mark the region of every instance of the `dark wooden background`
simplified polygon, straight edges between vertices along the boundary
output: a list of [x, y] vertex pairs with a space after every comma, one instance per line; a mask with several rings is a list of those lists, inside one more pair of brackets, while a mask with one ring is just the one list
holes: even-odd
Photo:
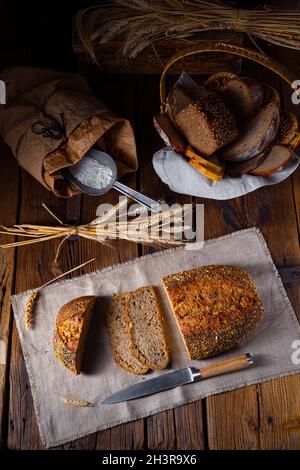
[[[61, 447], [68, 449], [300, 449], [300, 375], [295, 375], [219, 395], [85, 437]], [[0, 444], [2, 448], [19, 449], [42, 449], [26, 370], [10, 305], [10, 295], [40, 285], [53, 277], [51, 263], [57, 243], [50, 243], [0, 252], [0, 340], [4, 342], [5, 364], [0, 364]], [[300, 169], [293, 176], [276, 186], [264, 188], [241, 198], [225, 201], [197, 200], [205, 205], [205, 238], [212, 238], [255, 225], [259, 227], [265, 237], [274, 260], [281, 273], [291, 302], [300, 320], [300, 261], [299, 238], [300, 198]], [[71, 37], [71, 15], [89, 2], [72, 2], [63, 11], [59, 2], [43, 3], [38, 7], [7, 0], [0, 2], [0, 69], [12, 65], [27, 65], [69, 70], [77, 70], [76, 59], [72, 52]], [[159, 181], [152, 168], [152, 155], [162, 144], [152, 125], [152, 116], [158, 109], [158, 76], [100, 76], [99, 72], [87, 69], [95, 91], [116, 112], [130, 119], [134, 126], [138, 145], [139, 172], [124, 179], [127, 183], [158, 199], [164, 199], [168, 202], [191, 201], [189, 197], [177, 196]], [[53, 223], [40, 205], [44, 201], [65, 221], [71, 223], [89, 222], [94, 216], [99, 202], [116, 202], [118, 195], [112, 191], [101, 199], [82, 196], [63, 201], [48, 192], [16, 164], [9, 149], [1, 141], [0, 146], [0, 223], [6, 225], [18, 223]], [[115, 243], [113, 250], [85, 240], [66, 243], [60, 258], [60, 270], [66, 270], [96, 255], [97, 261], [91, 270], [127, 260], [148, 252], [150, 248], [143, 248], [124, 241]], [[300, 117], [299, 107], [292, 105], [290, 91], [276, 76], [253, 64], [243, 63], [244, 73], [270, 83], [279, 90], [284, 107], [291, 110]], [[264, 51], [287, 65], [300, 75], [299, 65], [300, 53], [260, 43]], [[268, 1], [269, 4], [299, 8], [300, 1]], [[1, 236], [1, 241], [12, 241], [9, 237]]]

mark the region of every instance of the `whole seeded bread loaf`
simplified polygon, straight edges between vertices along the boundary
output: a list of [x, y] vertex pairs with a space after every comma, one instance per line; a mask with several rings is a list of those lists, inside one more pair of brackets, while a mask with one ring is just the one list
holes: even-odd
[[234, 266], [210, 265], [188, 270], [164, 277], [162, 281], [168, 296], [176, 320], [191, 359], [205, 359], [231, 349], [242, 340], [251, 334], [261, 319], [263, 308], [252, 279], [246, 271]]
[[203, 87], [189, 89], [178, 84], [172, 91], [168, 98], [168, 115], [179, 131], [189, 144], [199, 152], [205, 156], [209, 156], [219, 149], [223, 146], [233, 141], [238, 135], [238, 128], [234, 117], [222, 100], [213, 92], [207, 90]]
[[53, 341], [54, 352], [58, 360], [69, 370], [75, 374], [79, 375], [87, 337], [91, 317], [96, 298], [95, 296], [83, 296], [72, 300], [63, 306], [60, 310], [57, 315]]
[[112, 344], [114, 357], [115, 362], [124, 369], [129, 372], [136, 374], [145, 374], [149, 368], [139, 360], [133, 351], [133, 346], [130, 333], [129, 324], [125, 311], [126, 311], [131, 293], [129, 292], [124, 292], [114, 297], [113, 297], [111, 305], [106, 317], [106, 321]]
[[164, 369], [169, 362], [169, 351], [166, 337], [164, 329], [164, 324], [163, 319], [155, 289], [151, 286], [144, 286], [131, 293], [127, 307], [126, 312], [129, 323], [132, 344], [134, 353], [143, 364], [152, 369]]

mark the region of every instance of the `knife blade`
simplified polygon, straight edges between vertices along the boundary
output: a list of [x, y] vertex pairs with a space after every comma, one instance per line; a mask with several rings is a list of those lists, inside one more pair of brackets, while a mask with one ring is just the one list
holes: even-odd
[[205, 379], [226, 373], [234, 372], [248, 367], [253, 364], [253, 356], [249, 353], [246, 354], [235, 356], [227, 360], [219, 361], [199, 369], [195, 367], [189, 367], [164, 374], [160, 376], [134, 384], [124, 389], [120, 390], [101, 401], [101, 404], [112, 404], [144, 397], [160, 392]]

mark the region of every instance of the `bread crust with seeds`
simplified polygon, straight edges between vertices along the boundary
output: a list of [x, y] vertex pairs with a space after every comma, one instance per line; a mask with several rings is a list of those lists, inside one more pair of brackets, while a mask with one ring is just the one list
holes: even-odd
[[74, 299], [62, 306], [57, 315], [53, 341], [54, 353], [57, 358], [68, 370], [77, 375], [79, 375], [89, 326], [92, 313], [96, 298], [95, 296], [83, 296]]
[[189, 88], [177, 85], [168, 96], [168, 116], [177, 128], [180, 133], [192, 147], [205, 156], [209, 156], [222, 147], [237, 138], [239, 131], [234, 116], [224, 103], [214, 92], [207, 90], [203, 87]]
[[234, 266], [212, 265], [192, 269], [164, 277], [162, 281], [168, 296], [176, 320], [191, 359], [203, 359], [211, 357], [234, 347], [251, 334], [261, 320], [263, 309], [261, 302], [256, 291], [255, 285], [251, 277], [246, 271]]

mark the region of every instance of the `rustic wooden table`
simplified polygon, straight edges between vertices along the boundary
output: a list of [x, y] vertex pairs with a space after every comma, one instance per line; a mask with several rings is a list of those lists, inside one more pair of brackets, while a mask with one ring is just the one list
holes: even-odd
[[[66, 449], [300, 449], [300, 374], [229, 392], [91, 435], [63, 446]], [[54, 277], [51, 264], [57, 243], [50, 242], [13, 250], [0, 252], [0, 303], [1, 307], [0, 336], [4, 350], [1, 355], [0, 374], [0, 446], [11, 449], [42, 449], [26, 369], [10, 304], [10, 294], [38, 286]], [[278, 185], [264, 188], [243, 197], [228, 201], [216, 201], [200, 199], [196, 202], [205, 203], [205, 239], [217, 237], [239, 229], [257, 225], [266, 239], [275, 263], [279, 269], [292, 304], [300, 321], [300, 261], [299, 238], [300, 210], [300, 169], [290, 178]], [[151, 125], [153, 113], [158, 110], [158, 76], [106, 76], [95, 90], [114, 111], [130, 119], [135, 128], [139, 159], [139, 172], [124, 179], [127, 183], [158, 199], [165, 199], [168, 203], [190, 201], [190, 197], [177, 196], [159, 181], [152, 167], [152, 154], [163, 144]], [[66, 222], [76, 224], [90, 221], [95, 215], [97, 205], [101, 202], [116, 203], [118, 196], [114, 191], [100, 198], [81, 196], [68, 200], [59, 199], [48, 192], [29, 175], [18, 167], [9, 149], [1, 142], [0, 149], [0, 223], [6, 225], [22, 223], [52, 224], [52, 220], [40, 206], [43, 201]], [[114, 249], [103, 247], [93, 242], [77, 240], [65, 244], [59, 261], [61, 270], [66, 270], [95, 256], [97, 261], [91, 269], [99, 268], [137, 257], [152, 250], [123, 241], [114, 244]], [[300, 116], [299, 107], [292, 105], [290, 91], [278, 78], [257, 66], [243, 64], [245, 73], [270, 83], [280, 91], [284, 106]], [[300, 53], [284, 49], [264, 46], [264, 50], [298, 72]], [[23, 63], [33, 64], [33, 60], [24, 53]], [[6, 54], [0, 65], [9, 65], [11, 61]], [[1, 242], [12, 241], [7, 236], [1, 236]], [[55, 61], [48, 58], [50, 66], [55, 66]]]

